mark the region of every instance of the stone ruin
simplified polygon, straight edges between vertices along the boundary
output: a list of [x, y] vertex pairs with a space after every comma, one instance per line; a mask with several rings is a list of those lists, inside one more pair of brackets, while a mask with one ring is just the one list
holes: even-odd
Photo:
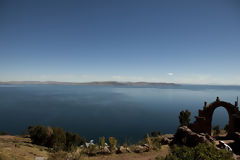
[[235, 132], [240, 132], [240, 112], [238, 106], [238, 98], [234, 105], [230, 103], [223, 101], [220, 100], [218, 96], [215, 101], [209, 104], [206, 103], [208, 102], [204, 102], [204, 105], [203, 110], [199, 110], [198, 112], [198, 116], [195, 117], [196, 119], [194, 123], [192, 123], [188, 126], [193, 132], [200, 133], [206, 133], [210, 135], [211, 135], [212, 123], [212, 117], [215, 109], [219, 107], [223, 107], [227, 110], [229, 117], [229, 127], [227, 137], [231, 138], [234, 136]]

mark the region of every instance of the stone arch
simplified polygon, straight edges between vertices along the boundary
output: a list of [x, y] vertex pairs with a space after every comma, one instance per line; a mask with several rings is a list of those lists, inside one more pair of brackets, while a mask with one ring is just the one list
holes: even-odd
[[236, 100], [235, 105], [224, 101], [219, 101], [221, 100], [217, 97], [216, 101], [211, 103], [207, 105], [207, 102], [204, 102], [204, 105], [203, 110], [199, 110], [198, 112], [198, 116], [194, 117], [196, 118], [195, 122], [189, 125], [189, 126], [194, 132], [201, 133], [209, 133], [207, 134], [211, 135], [212, 121], [212, 117], [215, 109], [219, 107], [224, 107], [228, 113], [229, 119], [229, 126], [228, 135], [226, 135], [230, 137], [232, 136], [234, 132], [236, 132], [240, 130], [240, 123], [239, 125], [240, 119], [240, 113], [238, 107], [238, 103]]

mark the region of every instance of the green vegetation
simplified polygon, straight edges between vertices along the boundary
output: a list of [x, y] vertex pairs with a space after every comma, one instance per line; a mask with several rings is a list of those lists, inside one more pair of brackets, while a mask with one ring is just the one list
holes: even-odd
[[224, 129], [227, 133], [229, 129], [229, 124], [226, 124], [224, 128]]
[[228, 152], [225, 150], [220, 150], [216, 149], [216, 147], [210, 144], [205, 144], [201, 143], [203, 144], [198, 144], [198, 145], [194, 147], [178, 146], [173, 146], [172, 150], [171, 148], [171, 153], [164, 158], [156, 158], [156, 160], [232, 160], [232, 153]]
[[213, 135], [216, 136], [220, 134], [220, 127], [217, 125], [213, 127]]
[[156, 137], [161, 136], [161, 132], [157, 131], [152, 131], [151, 134], [152, 137]]
[[58, 127], [54, 128], [49, 127], [45, 127], [41, 125], [36, 125], [38, 126], [29, 126], [28, 129], [32, 143], [39, 145], [48, 147], [52, 148], [56, 151], [61, 150], [71, 151], [75, 149], [76, 147], [82, 145], [80, 144], [85, 144], [85, 139], [80, 137], [78, 134], [73, 134], [70, 132], [65, 132], [63, 129]]
[[103, 149], [105, 146], [105, 137], [100, 137], [99, 140], [100, 145]]
[[110, 150], [115, 150], [117, 145], [117, 139], [114, 137], [109, 137], [108, 141], [109, 139]]
[[191, 112], [190, 112], [187, 110], [183, 111], [181, 111], [179, 117], [180, 126], [182, 126], [187, 125], [185, 126], [189, 125], [190, 121]]

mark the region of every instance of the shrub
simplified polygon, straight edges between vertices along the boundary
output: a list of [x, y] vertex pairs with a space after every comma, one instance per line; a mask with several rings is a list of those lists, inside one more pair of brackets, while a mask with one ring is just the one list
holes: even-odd
[[153, 149], [152, 143], [151, 139], [147, 133], [145, 140], [149, 147], [149, 150]]
[[73, 150], [77, 148], [75, 147], [85, 143], [86, 142], [85, 138], [81, 138], [78, 134], [73, 134], [70, 132], [66, 132], [61, 128], [58, 127], [54, 128], [49, 127], [45, 127], [41, 125], [35, 126], [32, 125], [28, 127], [28, 132], [29, 132], [32, 143], [39, 145], [45, 146], [47, 147], [54, 148], [56, 151], [61, 150], [73, 151]]
[[45, 146], [47, 142], [48, 138], [47, 134], [47, 130], [44, 126], [40, 125], [35, 126], [37, 127], [33, 126], [29, 126], [28, 129], [28, 131], [30, 135], [30, 137], [33, 143], [38, 145], [42, 145]]
[[88, 153], [91, 157], [92, 156], [96, 155], [99, 150], [98, 151], [98, 146], [94, 144], [90, 144], [88, 148]]
[[103, 149], [105, 146], [105, 137], [100, 137], [99, 140], [100, 145]]
[[217, 125], [213, 127], [214, 134], [213, 132], [214, 136], [216, 136], [220, 134], [220, 127]]
[[229, 124], [226, 124], [224, 128], [225, 131], [228, 131], [229, 129]]
[[173, 147], [170, 154], [166, 156], [165, 160], [204, 160], [232, 160], [232, 153], [228, 152], [225, 150], [218, 150], [215, 146], [211, 144], [207, 144], [201, 143], [194, 147], [189, 148], [191, 147], [181, 146], [173, 146]]
[[179, 117], [180, 126], [182, 126], [187, 125], [185, 126], [189, 125], [190, 121], [191, 112], [190, 112], [187, 110], [183, 111], [181, 111]]
[[53, 148], [57, 151], [59, 150], [63, 150], [65, 148], [66, 140], [66, 136], [64, 130], [61, 128], [57, 127], [53, 129], [52, 144]]
[[152, 131], [151, 134], [152, 137], [156, 137], [161, 136], [161, 132], [157, 131]]
[[150, 139], [152, 140], [152, 146], [154, 150], [158, 150], [161, 149], [162, 143], [162, 137], [154, 137]]
[[77, 134], [73, 134], [70, 132], [66, 132], [66, 149], [67, 151], [71, 151], [75, 150], [78, 145], [80, 145], [81, 141], [81, 139], [79, 135]]
[[114, 137], [109, 137], [108, 141], [109, 139], [109, 145], [111, 150], [115, 149], [117, 145], [117, 139]]

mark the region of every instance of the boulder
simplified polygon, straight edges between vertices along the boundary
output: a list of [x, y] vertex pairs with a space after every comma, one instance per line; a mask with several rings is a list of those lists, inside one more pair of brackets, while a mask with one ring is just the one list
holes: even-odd
[[177, 131], [172, 142], [172, 143], [177, 144], [183, 144], [189, 146], [195, 146], [200, 143], [210, 143], [213, 141], [209, 138], [212, 137], [208, 135], [203, 133], [199, 134], [194, 132], [186, 126], [180, 126]]
[[110, 154], [111, 153], [108, 147], [106, 146], [104, 147], [100, 147], [100, 152], [98, 153], [103, 154]]
[[130, 153], [131, 151], [128, 147], [121, 146], [119, 147], [118, 147], [117, 151], [118, 155], [120, 153]]
[[148, 147], [144, 145], [137, 145], [135, 148], [134, 152], [138, 153], [147, 152], [149, 151], [149, 147]]
[[167, 145], [171, 143], [173, 141], [171, 140], [170, 139], [166, 137], [162, 137], [161, 142], [162, 145]]

